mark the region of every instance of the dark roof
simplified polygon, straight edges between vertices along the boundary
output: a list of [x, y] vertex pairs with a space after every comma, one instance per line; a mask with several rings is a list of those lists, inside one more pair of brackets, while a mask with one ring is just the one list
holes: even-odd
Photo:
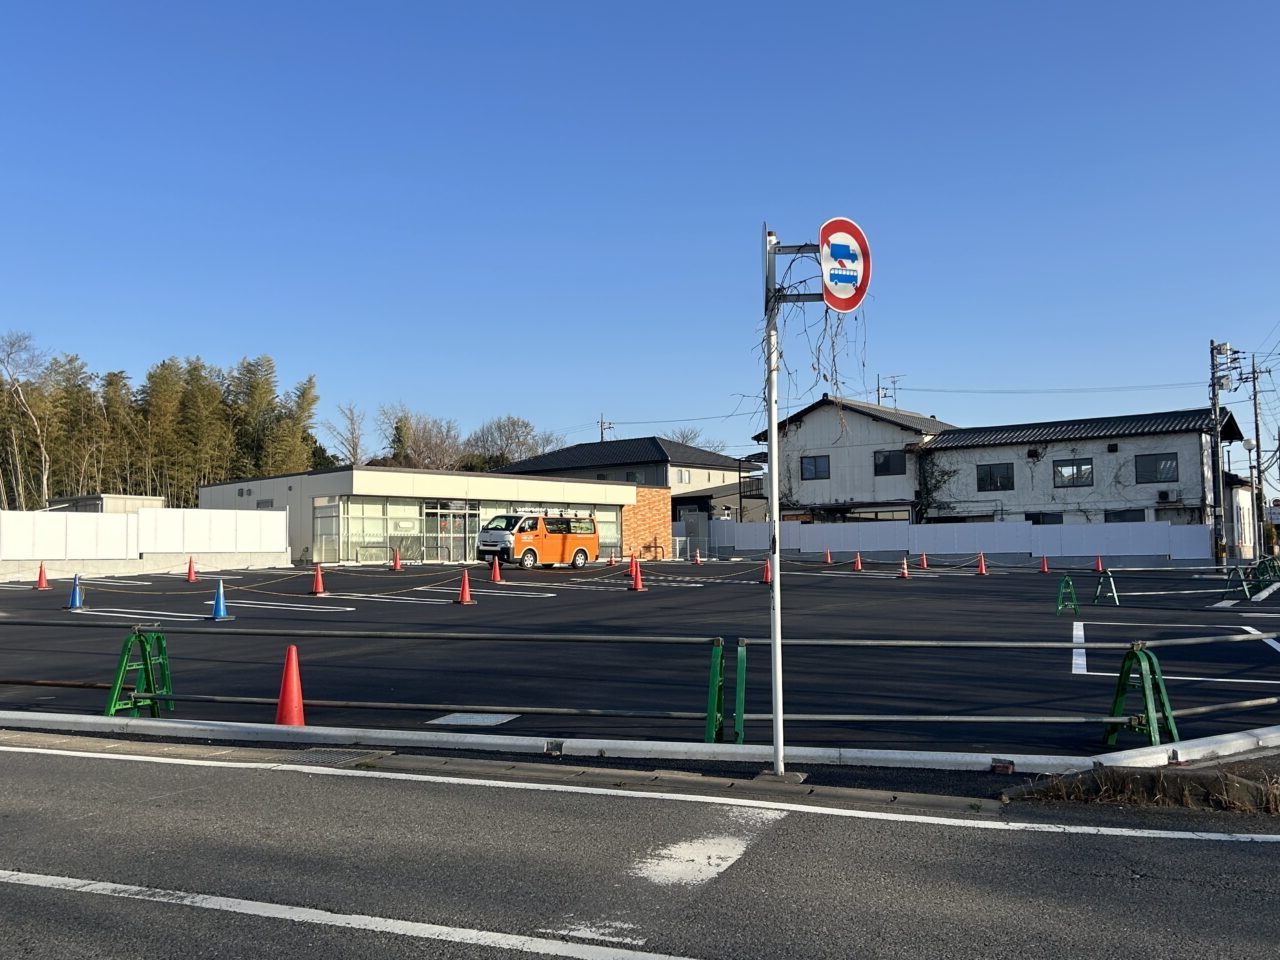
[[[1184, 433], [1211, 434], [1213, 421], [1212, 408], [1195, 409], [1083, 419], [968, 428], [954, 428], [943, 431], [924, 443], [924, 449], [931, 451], [962, 448], [1056, 442], [1131, 436]], [[1227, 442], [1242, 440], [1243, 436], [1231, 412], [1225, 409], [1221, 411], [1222, 439]]]
[[660, 437], [644, 437], [577, 444], [507, 465], [498, 470], [503, 473], [545, 474], [559, 471], [655, 462], [736, 470], [741, 466], [751, 469], [758, 468], [734, 458]]
[[[794, 422], [798, 422], [814, 410], [826, 405], [838, 405], [843, 409], [861, 414], [902, 428], [920, 434], [935, 434], [944, 430], [951, 429], [953, 425], [943, 422], [934, 417], [928, 417], [918, 413], [845, 398], [833, 398], [824, 393], [821, 399], [780, 421], [779, 426], [782, 429]], [[767, 440], [767, 431], [762, 431], [752, 438], [758, 442]]]

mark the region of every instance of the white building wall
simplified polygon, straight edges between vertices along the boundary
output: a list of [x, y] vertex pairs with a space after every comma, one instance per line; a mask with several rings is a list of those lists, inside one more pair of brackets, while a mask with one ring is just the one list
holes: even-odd
[[[952, 505], [954, 510], [930, 513], [942, 517], [984, 516], [999, 521], [1021, 521], [1028, 512], [1062, 513], [1064, 523], [1100, 523], [1108, 511], [1143, 509], [1145, 520], [1203, 523], [1203, 504], [1208, 481], [1200, 434], [1174, 434], [1054, 443], [1036, 443], [938, 451], [932, 455], [939, 467], [956, 473], [941, 489], [941, 498]], [[1135, 457], [1139, 455], [1173, 453], [1178, 457], [1177, 481], [1138, 484], [1135, 473]], [[1076, 487], [1054, 487], [1054, 460], [1092, 459], [1093, 485]], [[977, 490], [977, 465], [1011, 463], [1015, 487], [1011, 490], [983, 491]], [[1159, 500], [1159, 491], [1168, 493], [1168, 501]], [[1037, 457], [1028, 457], [1030, 450], [1037, 450]], [[1108, 451], [1108, 445], [1116, 445], [1116, 452]]]
[[[878, 501], [913, 500], [918, 484], [914, 453], [906, 453], [906, 474], [899, 476], [874, 476], [874, 453], [880, 450], [901, 450], [921, 440], [921, 435], [907, 429], [847, 410], [842, 413], [833, 405], [825, 405], [812, 411], [801, 421], [788, 425], [780, 443], [782, 450], [782, 468], [778, 478], [783, 500], [807, 505]], [[829, 455], [830, 479], [802, 480], [801, 457]]]

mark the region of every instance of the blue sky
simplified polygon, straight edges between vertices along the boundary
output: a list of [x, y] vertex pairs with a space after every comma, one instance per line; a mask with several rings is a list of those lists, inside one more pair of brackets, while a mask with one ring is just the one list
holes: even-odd
[[[850, 3], [800, 8], [777, 3], [489, 4], [278, 2], [0, 3], [0, 330], [30, 330], [49, 351], [79, 353], [95, 371], [125, 369], [139, 382], [149, 365], [176, 354], [228, 367], [244, 355], [272, 354], [284, 387], [315, 373], [325, 419], [343, 401], [368, 409], [395, 402], [472, 427], [513, 412], [575, 441], [595, 439], [601, 412], [621, 437], [658, 433], [687, 421], [745, 454], [761, 421], [761, 222], [790, 244], [813, 240], [824, 219], [849, 215], [868, 233], [875, 269], [864, 311], [846, 321], [850, 344], [838, 359], [846, 396], [874, 389], [876, 376], [900, 375], [898, 404], [965, 426], [1186, 407], [1207, 403], [1209, 338], [1261, 353], [1280, 372], [1280, 312], [1277, 308], [1280, 10], [1274, 3]], [[804, 325], [821, 319], [814, 309], [786, 324], [784, 404], [800, 406], [817, 395]], [[1274, 446], [1280, 399], [1263, 394], [1268, 447]], [[1194, 384], [1157, 390], [1113, 390], [1150, 384]]]

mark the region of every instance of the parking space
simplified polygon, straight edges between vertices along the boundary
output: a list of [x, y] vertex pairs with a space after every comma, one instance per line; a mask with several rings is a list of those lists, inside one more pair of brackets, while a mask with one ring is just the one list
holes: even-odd
[[[309, 722], [336, 725], [471, 729], [480, 720], [447, 707], [483, 706], [500, 732], [526, 735], [701, 739], [702, 721], [656, 717], [663, 712], [691, 714], [705, 709], [711, 637], [724, 637], [731, 703], [739, 637], [763, 642], [769, 634], [769, 598], [762, 561], [642, 564], [642, 591], [636, 591], [626, 564], [581, 569], [502, 569], [498, 584], [485, 566], [325, 569], [320, 592], [311, 569], [203, 573], [197, 583], [164, 576], [98, 577], [81, 581], [82, 612], [67, 612], [71, 584], [58, 580], [48, 592], [9, 589], [0, 594], [0, 672], [0, 688], [0, 708], [100, 713], [106, 691], [29, 685], [31, 681], [110, 682], [125, 637], [134, 623], [156, 623], [167, 633], [176, 693], [271, 698], [278, 692], [284, 646], [298, 644], [307, 700], [437, 705], [439, 710], [367, 710], [340, 705], [309, 710]], [[1073, 644], [1254, 633], [1260, 640], [1160, 649], [1174, 707], [1199, 706], [1280, 691], [1280, 642], [1266, 635], [1280, 606], [1264, 598], [1219, 608], [1217, 595], [1168, 592], [1092, 605], [1096, 572], [1072, 571], [1082, 611], [1055, 612], [1062, 572], [990, 565], [987, 577], [968, 566], [913, 568], [904, 579], [888, 565], [785, 561], [782, 565], [784, 632], [788, 640], [884, 641], [888, 646], [789, 646], [784, 650], [789, 743], [795, 744], [1076, 753], [1100, 748], [1100, 727], [1077, 724], [998, 724], [962, 719], [996, 715], [1097, 716], [1108, 712], [1122, 651], [1071, 649]], [[746, 714], [760, 717], [769, 712], [768, 648], [753, 642], [746, 650]], [[274, 713], [267, 705], [178, 703], [177, 717], [270, 722]], [[1277, 710], [1200, 716], [1182, 728], [1184, 738], [1275, 722]], [[947, 715], [961, 722], [809, 720], [807, 716], [851, 715]], [[628, 717], [535, 714], [538, 707], [634, 713]], [[230, 621], [210, 619], [219, 579]], [[748, 721], [747, 741], [767, 741], [769, 722]], [[457, 604], [465, 571], [472, 605]], [[637, 642], [641, 637], [684, 638], [688, 643]], [[71, 624], [76, 627], [16, 625], [13, 621]], [[1018, 645], [998, 648], [976, 646], [985, 640]], [[1155, 578], [1176, 588], [1182, 575]], [[1142, 742], [1133, 734], [1121, 737], [1121, 747]]]

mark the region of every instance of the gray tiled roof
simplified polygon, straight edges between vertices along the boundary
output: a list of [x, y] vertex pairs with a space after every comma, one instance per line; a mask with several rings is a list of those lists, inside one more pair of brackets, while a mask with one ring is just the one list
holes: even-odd
[[498, 472], [540, 474], [558, 471], [654, 462], [737, 470], [741, 464], [747, 470], [758, 469], [750, 464], [743, 464], [737, 459], [661, 437], [644, 437], [577, 444], [500, 467]]
[[[947, 429], [924, 443], [924, 448], [931, 451], [975, 447], [1028, 444], [1145, 435], [1184, 433], [1208, 433], [1212, 431], [1213, 417], [1211, 408], [1195, 409], [1095, 418], [981, 427]], [[1221, 413], [1223, 441], [1234, 441], [1244, 438], [1231, 412], [1224, 409]]]
[[[916, 433], [932, 435], [944, 430], [951, 429], [953, 425], [928, 416], [913, 412], [845, 398], [833, 398], [824, 393], [822, 398], [780, 421], [780, 428], [801, 420], [813, 411], [825, 405], [838, 405], [844, 409], [855, 412], [898, 426]], [[763, 431], [752, 438], [759, 443], [767, 440], [767, 431]]]

